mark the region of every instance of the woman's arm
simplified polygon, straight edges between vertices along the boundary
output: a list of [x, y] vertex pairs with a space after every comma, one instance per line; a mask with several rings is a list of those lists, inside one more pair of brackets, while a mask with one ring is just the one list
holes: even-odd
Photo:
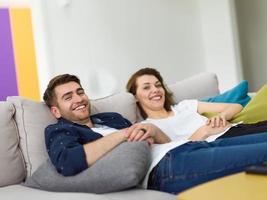
[[192, 141], [202, 141], [208, 138], [209, 136], [216, 135], [223, 132], [224, 131], [230, 127], [231, 125], [230, 123], [226, 123], [226, 126], [223, 126], [213, 127], [210, 125], [205, 125], [196, 130], [188, 139]]
[[242, 112], [240, 111], [244, 108], [239, 104], [227, 103], [212, 103], [202, 102], [198, 102], [198, 113], [201, 114], [205, 113], [206, 112], [213, 112], [218, 113], [218, 115], [213, 117], [208, 120], [207, 124], [212, 126], [213, 127], [218, 127], [222, 125], [225, 126], [227, 121], [231, 120], [237, 113]]
[[198, 102], [198, 113], [201, 114], [206, 113], [204, 112], [209, 112], [224, 113], [228, 117], [225, 119], [229, 120], [236, 114], [240, 112], [243, 108], [242, 105], [234, 103], [216, 103], [202, 102]]

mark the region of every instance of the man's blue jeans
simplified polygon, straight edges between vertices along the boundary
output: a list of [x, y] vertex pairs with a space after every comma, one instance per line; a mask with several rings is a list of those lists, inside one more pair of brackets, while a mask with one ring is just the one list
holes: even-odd
[[189, 142], [174, 149], [168, 152], [153, 170], [150, 174], [148, 188], [151, 189], [163, 191], [171, 193], [178, 193], [184, 190], [204, 182], [220, 177], [243, 171], [244, 171], [247, 166], [261, 163], [267, 160], [267, 133], [263, 133], [236, 137], [220, 139], [210, 143], [204, 141], [198, 142]]

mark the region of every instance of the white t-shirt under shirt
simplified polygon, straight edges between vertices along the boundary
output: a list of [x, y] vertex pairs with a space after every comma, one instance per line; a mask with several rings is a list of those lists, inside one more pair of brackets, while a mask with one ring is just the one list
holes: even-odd
[[113, 132], [117, 131], [117, 129], [109, 127], [108, 126], [95, 124], [93, 128], [91, 128], [93, 131], [98, 133], [102, 135], [103, 136], [105, 136], [111, 134]]
[[[155, 167], [168, 151], [177, 147], [189, 141], [188, 139], [197, 129], [206, 124], [207, 118], [201, 115], [197, 112], [198, 106], [198, 100], [185, 100], [177, 104], [171, 107], [171, 108], [175, 115], [162, 119], [152, 119], [148, 118], [141, 123], [151, 123], [155, 125], [160, 128], [163, 132], [169, 136], [172, 142], [164, 144], [154, 144], [151, 149], [152, 155], [152, 162], [150, 166], [149, 170], [142, 184], [143, 187], [146, 188], [149, 174], [151, 170]], [[211, 136], [205, 140], [209, 142], [213, 141], [227, 131], [230, 127], [218, 135]]]

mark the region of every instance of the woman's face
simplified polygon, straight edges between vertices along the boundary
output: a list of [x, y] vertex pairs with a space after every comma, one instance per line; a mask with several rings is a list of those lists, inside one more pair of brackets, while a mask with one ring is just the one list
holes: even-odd
[[136, 79], [136, 94], [135, 96], [137, 101], [146, 113], [149, 116], [150, 111], [158, 111], [164, 109], [165, 97], [165, 92], [161, 82], [153, 75], [142, 75]]

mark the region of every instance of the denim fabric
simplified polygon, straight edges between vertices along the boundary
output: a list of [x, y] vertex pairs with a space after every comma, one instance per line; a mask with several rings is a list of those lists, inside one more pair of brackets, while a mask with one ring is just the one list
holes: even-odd
[[204, 141], [198, 142], [189, 142], [174, 149], [168, 152], [150, 174], [148, 185], [148, 188], [173, 193], [178, 193], [189, 188], [213, 179], [239, 172], [244, 171], [246, 167], [250, 165], [262, 163], [263, 161], [267, 161], [267, 132], [264, 133], [221, 139], [220, 139], [210, 143]]

